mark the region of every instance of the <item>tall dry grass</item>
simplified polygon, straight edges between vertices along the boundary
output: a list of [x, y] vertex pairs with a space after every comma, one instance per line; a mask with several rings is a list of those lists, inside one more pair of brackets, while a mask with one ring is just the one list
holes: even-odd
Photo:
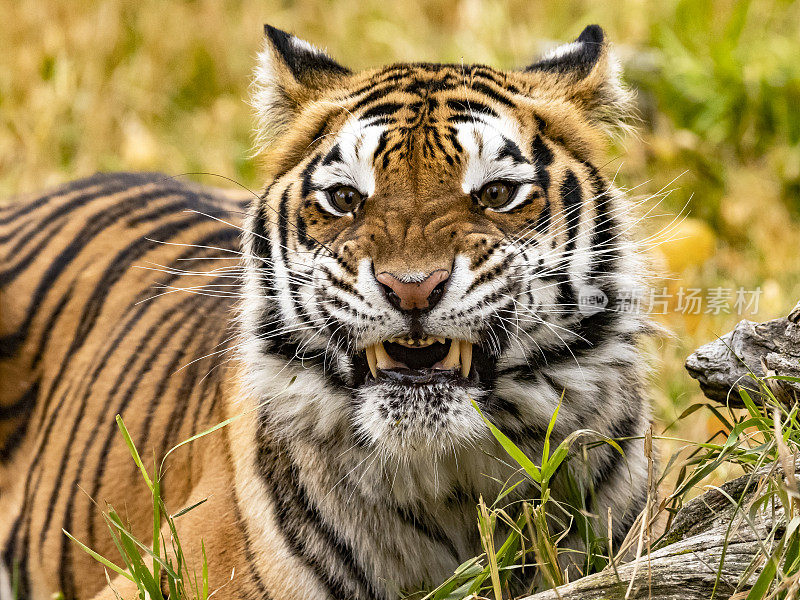
[[[0, 198], [33, 191], [100, 170], [157, 170], [169, 173], [209, 172], [227, 176], [255, 189], [264, 185], [251, 152], [251, 118], [246, 102], [248, 82], [264, 21], [289, 30], [329, 50], [339, 61], [356, 68], [403, 60], [484, 62], [507, 68], [523, 65], [549, 44], [574, 38], [587, 23], [602, 23], [625, 63], [627, 78], [638, 88], [642, 121], [640, 136], [611, 148], [606, 172], [618, 172], [617, 181], [646, 195], [672, 182], [673, 192], [642, 227], [651, 233], [668, 223], [685, 205], [689, 216], [652, 255], [670, 277], [662, 283], [674, 295], [681, 288], [762, 288], [759, 307], [755, 314], [681, 314], [675, 305], [660, 320], [677, 335], [652, 343], [659, 365], [651, 381], [657, 421], [667, 423], [701, 395], [682, 369], [683, 358], [695, 347], [730, 329], [743, 316], [757, 321], [782, 315], [800, 298], [799, 228], [800, 164], [800, 3], [783, 0], [622, 0], [611, 4], [582, 1], [378, 0], [296, 1], [202, 0], [179, 2], [148, 0], [0, 0], [0, 49]], [[715, 419], [696, 417], [681, 423], [674, 435], [703, 440], [719, 427]], [[212, 177], [191, 176], [207, 183], [226, 184]]]

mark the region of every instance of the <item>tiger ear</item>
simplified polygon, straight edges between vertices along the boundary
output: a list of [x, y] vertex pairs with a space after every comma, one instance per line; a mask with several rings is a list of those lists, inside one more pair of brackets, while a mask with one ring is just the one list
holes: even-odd
[[597, 25], [588, 25], [574, 42], [557, 47], [523, 70], [535, 79], [535, 87], [545, 93], [568, 101], [584, 111], [588, 118], [613, 132], [627, 128], [633, 105], [633, 94], [623, 84], [620, 76], [621, 68], [613, 53], [601, 27]]
[[322, 96], [325, 92], [336, 88], [341, 80], [351, 72], [311, 44], [292, 35], [269, 25], [264, 25], [265, 37], [263, 46], [257, 57], [257, 63], [252, 84], [251, 102], [256, 112], [259, 140], [264, 141], [279, 135], [286, 130], [305, 105]]

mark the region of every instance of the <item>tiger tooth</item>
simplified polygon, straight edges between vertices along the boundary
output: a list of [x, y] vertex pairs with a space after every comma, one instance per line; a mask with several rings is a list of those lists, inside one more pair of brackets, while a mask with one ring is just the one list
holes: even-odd
[[447, 343], [446, 342], [446, 338], [442, 336], [437, 336], [434, 338], [436, 342], [443, 344]]
[[434, 367], [439, 369], [446, 370], [453, 369], [459, 366], [460, 358], [460, 345], [457, 340], [453, 339], [451, 343], [447, 356]]
[[[473, 345], [472, 343], [465, 340], [460, 340], [459, 342], [461, 358], [461, 373], [464, 378], [468, 378], [471, 369]], [[455, 345], [455, 340], [453, 342]]]
[[390, 358], [385, 349], [383, 343], [379, 343], [374, 346], [375, 351], [376, 363], [377, 369], [386, 369], [391, 368], [397, 364]]
[[366, 348], [366, 356], [369, 368], [371, 373], [373, 377], [377, 379], [377, 363], [375, 345], [371, 345]]

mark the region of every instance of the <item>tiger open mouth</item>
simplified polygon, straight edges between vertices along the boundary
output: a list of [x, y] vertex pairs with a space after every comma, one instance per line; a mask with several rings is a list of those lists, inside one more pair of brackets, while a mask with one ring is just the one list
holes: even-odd
[[469, 379], [472, 368], [473, 344], [469, 341], [443, 337], [427, 336], [418, 340], [407, 337], [394, 338], [366, 347], [367, 362], [373, 378], [378, 379], [383, 375], [393, 372], [411, 377], [425, 378], [433, 375], [447, 373]]

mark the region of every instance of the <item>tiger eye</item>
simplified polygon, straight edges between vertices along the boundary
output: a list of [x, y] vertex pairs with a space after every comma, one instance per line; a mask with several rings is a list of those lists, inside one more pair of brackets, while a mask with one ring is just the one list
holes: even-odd
[[480, 202], [485, 206], [491, 208], [500, 208], [508, 203], [513, 193], [512, 187], [504, 182], [496, 181], [486, 185], [481, 189], [479, 197]]
[[338, 210], [345, 213], [353, 212], [363, 201], [364, 197], [358, 190], [350, 186], [341, 186], [329, 192], [330, 203]]

